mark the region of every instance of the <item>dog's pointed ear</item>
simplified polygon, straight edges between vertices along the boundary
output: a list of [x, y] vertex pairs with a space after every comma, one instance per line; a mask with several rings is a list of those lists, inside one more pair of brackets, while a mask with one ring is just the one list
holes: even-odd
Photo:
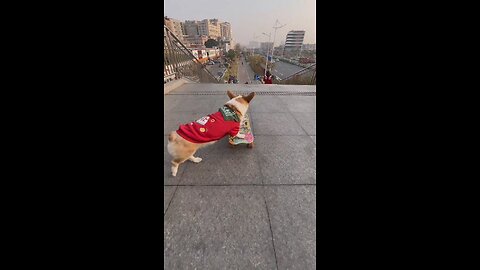
[[235, 93], [234, 95], [230, 90], [227, 90], [227, 94], [230, 99], [232, 99], [236, 97]]
[[244, 98], [249, 104], [250, 102], [254, 97], [255, 95], [255, 92], [251, 92], [248, 96], [242, 98]]

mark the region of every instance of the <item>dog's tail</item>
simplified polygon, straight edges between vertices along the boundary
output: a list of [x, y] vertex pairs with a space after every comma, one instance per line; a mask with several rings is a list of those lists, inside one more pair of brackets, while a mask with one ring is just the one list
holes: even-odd
[[169, 134], [168, 141], [170, 142], [174, 141], [174, 140], [176, 136], [176, 132], [174, 131], [173, 131]]

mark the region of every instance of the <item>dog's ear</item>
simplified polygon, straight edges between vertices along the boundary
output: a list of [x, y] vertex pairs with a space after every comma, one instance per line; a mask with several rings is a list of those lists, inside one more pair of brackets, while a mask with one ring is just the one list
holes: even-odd
[[254, 97], [255, 96], [255, 92], [251, 92], [248, 96], [242, 98], [244, 99], [249, 103]]
[[236, 97], [238, 95], [233, 94], [230, 90], [227, 90], [227, 94], [230, 99], [232, 99]]

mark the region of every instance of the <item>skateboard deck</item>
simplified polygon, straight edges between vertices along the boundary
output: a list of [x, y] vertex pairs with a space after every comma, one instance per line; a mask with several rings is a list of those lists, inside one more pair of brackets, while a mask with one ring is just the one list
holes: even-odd
[[249, 117], [249, 114], [246, 114], [240, 124], [240, 129], [239, 134], [241, 134], [245, 135], [245, 138], [243, 138], [233, 137], [229, 136], [229, 144], [233, 146], [241, 144], [246, 144], [248, 148], [252, 148], [253, 146], [254, 137], [253, 134], [251, 124]]

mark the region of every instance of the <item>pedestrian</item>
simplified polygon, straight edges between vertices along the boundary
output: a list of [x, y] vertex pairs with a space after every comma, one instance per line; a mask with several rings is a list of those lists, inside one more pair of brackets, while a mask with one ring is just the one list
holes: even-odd
[[272, 84], [273, 80], [273, 78], [270, 72], [268, 71], [267, 71], [265, 76], [263, 78], [263, 83], [266, 84]]

